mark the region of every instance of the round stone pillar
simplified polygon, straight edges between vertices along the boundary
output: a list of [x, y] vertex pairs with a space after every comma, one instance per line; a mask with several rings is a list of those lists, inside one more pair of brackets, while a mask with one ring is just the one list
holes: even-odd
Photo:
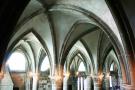
[[103, 78], [102, 83], [102, 89], [107, 90], [109, 90], [111, 81], [110, 82], [111, 78], [111, 77], [107, 75], [109, 74], [106, 73]]
[[63, 90], [63, 85], [62, 80], [58, 80], [56, 83], [56, 90]]
[[63, 90], [63, 83], [62, 79], [61, 79], [58, 77], [53, 77], [55, 78], [51, 79], [52, 90]]
[[101, 76], [95, 76], [94, 79], [94, 90], [102, 90], [102, 78], [99, 77]]
[[80, 89], [81, 87], [81, 82], [80, 77], [78, 77], [77, 84], [77, 90], [82, 90]]
[[37, 75], [33, 75], [33, 81], [32, 90], [37, 90], [38, 77]]
[[89, 76], [88, 75], [84, 81], [84, 90], [91, 90], [92, 89], [91, 86], [91, 81], [92, 77]]
[[51, 79], [51, 84], [52, 90], [57, 90], [57, 88], [55, 87], [57, 87], [54, 79]]
[[30, 78], [28, 73], [25, 80], [25, 90], [33, 90], [30, 88], [31, 82], [30, 83], [31, 76]]
[[63, 90], [67, 90], [68, 88], [68, 77], [64, 77], [63, 82]]

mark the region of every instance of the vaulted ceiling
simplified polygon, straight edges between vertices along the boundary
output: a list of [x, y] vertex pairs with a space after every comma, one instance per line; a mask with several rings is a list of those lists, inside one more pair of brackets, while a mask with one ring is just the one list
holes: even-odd
[[[98, 74], [98, 72], [102, 66], [101, 66], [104, 62], [104, 60], [111, 49], [112, 49], [117, 52], [118, 51], [125, 53], [124, 50], [122, 39], [113, 17], [105, 1], [104, 0], [98, 1], [100, 0], [78, 0], [56, 0], [58, 1], [50, 0], [52, 1], [44, 0], [31, 0], [29, 4], [27, 6], [19, 19], [11, 39], [8, 45], [7, 51], [10, 52], [15, 48], [21, 44], [21, 46], [24, 46], [33, 63], [34, 63], [32, 67], [35, 69], [32, 71], [36, 71], [38, 64], [42, 62], [39, 61], [40, 54], [39, 56], [41, 49], [45, 51], [45, 53], [49, 58], [51, 63], [52, 69], [52, 73], [54, 73], [55, 67], [55, 66], [58, 67], [60, 65], [64, 66], [64, 64], [66, 61], [68, 56], [72, 55], [71, 51], [75, 51], [78, 50], [82, 52], [85, 52], [86, 57], [90, 58], [87, 61], [92, 69], [91, 71], [95, 73], [96, 74]], [[125, 69], [127, 66], [122, 65]]]

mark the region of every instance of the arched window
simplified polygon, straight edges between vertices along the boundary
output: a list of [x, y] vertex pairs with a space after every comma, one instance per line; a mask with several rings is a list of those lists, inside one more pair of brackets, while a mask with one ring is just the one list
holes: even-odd
[[110, 67], [110, 71], [114, 71], [114, 62], [113, 62]]
[[110, 87], [115, 88], [119, 88], [119, 82], [118, 73], [117, 64], [114, 62], [113, 61], [110, 67]]
[[49, 70], [50, 68], [50, 64], [48, 56], [45, 56], [43, 62], [42, 62], [40, 70], [43, 72]]
[[[113, 61], [110, 67], [110, 72], [113, 72], [114, 70], [114, 63]], [[109, 77], [110, 81], [109, 79], [110, 83], [110, 87], [112, 87], [112, 76], [110, 75]]]
[[7, 63], [8, 67], [11, 72], [14, 71], [21, 72], [25, 72], [26, 68], [26, 60], [27, 60], [25, 55], [24, 54], [24, 53], [17, 51], [15, 53], [14, 51], [8, 59], [6, 65]]
[[83, 62], [81, 62], [79, 66], [78, 71], [85, 72], [86, 70], [85, 66]]

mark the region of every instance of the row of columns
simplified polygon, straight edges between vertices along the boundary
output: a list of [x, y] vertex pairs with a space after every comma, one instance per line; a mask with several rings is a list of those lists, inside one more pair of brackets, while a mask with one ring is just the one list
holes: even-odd
[[[113, 76], [112, 76], [108, 76], [107, 73], [104, 77], [102, 76], [103, 77], [98, 76], [90, 77], [92, 76], [82, 77], [75, 77], [77, 78], [76, 81], [77, 82], [72, 83], [72, 81], [70, 81], [71, 83], [68, 82], [68, 77], [64, 77], [63, 85], [63, 87], [64, 85], [63, 90], [68, 90], [68, 85], [70, 84], [74, 85], [75, 88], [75, 86], [74, 83], [77, 85], [77, 89], [73, 89], [76, 90], [94, 90], [92, 89], [97, 90], [102, 90], [102, 89], [106, 90], [110, 90], [110, 86], [111, 88], [113, 86], [112, 82], [113, 82], [115, 81], [111, 80], [111, 77], [113, 78]], [[122, 88], [120, 87], [119, 86], [121, 86], [122, 85], [122, 81], [121, 83], [120, 78], [118, 78], [118, 82], [117, 81], [116, 79], [115, 85], [116, 83], [118, 86], [119, 88], [118, 89], [118, 90]], [[112, 86], [109, 85], [111, 85], [112, 83]], [[118, 85], [117, 83], [119, 83]]]
[[89, 76], [85, 77], [76, 77], [76, 81], [73, 81], [72, 83], [71, 78], [69, 82], [68, 79], [71, 77], [64, 77], [63, 86], [63, 90], [68, 90], [68, 86], [69, 84], [74, 86], [71, 87], [76, 87], [75, 84], [77, 85], [77, 89], [75, 90], [94, 90], [92, 89], [97, 90], [101, 90], [101, 84], [103, 83], [99, 82], [99, 77], [98, 76], [93, 78]]
[[[85, 77], [87, 78], [81, 77], [77, 77], [77, 79], [73, 79], [77, 81], [68, 81], [69, 78], [68, 77], [64, 77], [63, 81], [61, 80], [57, 80], [57, 81], [54, 79], [51, 80], [51, 82], [52, 90], [68, 90], [68, 86], [69, 84], [74, 86], [71, 87], [75, 89], [73, 90], [77, 89], [75, 90], [93, 90], [92, 87], [92, 82], [94, 86], [93, 85], [94, 90], [101, 90], [101, 85], [102, 83], [97, 80], [100, 78], [94, 78], [94, 80], [93, 78], [94, 82], [92, 81], [92, 77]], [[32, 85], [32, 89], [30, 84], [29, 87], [30, 88], [33, 90], [37, 90], [38, 79], [34, 77], [29, 84], [31, 83]], [[28, 90], [28, 87], [27, 88]]]
[[[77, 89], [75, 90], [91, 90], [92, 88], [92, 83], [94, 84], [93, 87], [94, 85], [94, 90], [102, 90], [103, 88], [102, 84], [103, 86], [104, 83], [104, 85], [105, 90], [109, 90], [110, 86], [110, 79], [107, 75], [107, 72], [104, 76], [105, 78], [97, 76], [91, 77], [93, 76], [87, 76], [86, 78], [84, 77], [77, 77], [76, 82], [75, 82], [77, 86]], [[68, 88], [68, 83], [69, 85], [68, 81], [69, 77], [61, 77], [60, 79], [56, 80], [56, 78], [54, 78], [50, 80], [51, 82], [52, 90], [67, 90]], [[29, 77], [26, 78], [26, 83], [25, 81], [26, 85], [26, 90], [37, 90], [38, 84], [38, 75], [36, 74], [34, 74], [31, 78]], [[134, 85], [122, 84], [122, 83], [120, 80], [121, 85], [120, 85], [122, 90], [124, 89], [126, 90], [130, 90], [135, 88], [135, 87]], [[104, 80], [105, 84], [104, 82], [103, 84], [103, 80]], [[32, 79], [32, 80], [29, 79], [33, 78]]]
[[[102, 77], [101, 79], [99, 76], [90, 77], [92, 76], [82, 77], [75, 77], [75, 78], [72, 82], [70, 78], [70, 77], [66, 77], [62, 78], [62, 77], [56, 80], [56, 78], [50, 78], [52, 90], [68, 90], [68, 86], [69, 84], [74, 86], [73, 87], [74, 89], [72, 90], [93, 90], [94, 87], [94, 90], [102, 90], [103, 88], [102, 84], [103, 85], [105, 85], [104, 88], [104, 90], [109, 90], [110, 84], [109, 79], [110, 78], [105, 75], [105, 78]], [[26, 83], [25, 81], [26, 87], [25, 85], [26, 90], [37, 90], [38, 84], [38, 77], [36, 73], [35, 75], [32, 76], [34, 77], [29, 78], [31, 77], [27, 77], [26, 79]], [[119, 85], [122, 87], [119, 89], [126, 88], [128, 90], [132, 89], [133, 88], [135, 87], [133, 86], [124, 84], [122, 85], [123, 84]], [[105, 83], [103, 81], [104, 79]], [[93, 87], [92, 85], [93, 83]], [[70, 82], [69, 80], [70, 79]]]

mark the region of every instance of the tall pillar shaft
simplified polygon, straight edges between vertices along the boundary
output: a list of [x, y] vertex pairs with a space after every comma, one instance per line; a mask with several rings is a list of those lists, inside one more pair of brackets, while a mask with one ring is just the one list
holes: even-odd
[[102, 79], [104, 79], [102, 85], [102, 89], [109, 90], [111, 83], [111, 77], [108, 77], [106, 74], [105, 77]]
[[80, 90], [80, 77], [78, 77], [77, 86], [77, 90]]
[[68, 77], [64, 77], [63, 82], [63, 90], [67, 90], [68, 88]]
[[84, 80], [82, 76], [81, 78], [81, 90], [85, 89], [84, 88]]
[[102, 90], [102, 80], [103, 79], [99, 78], [99, 76], [95, 76], [97, 77], [94, 77], [94, 90]]
[[135, 86], [135, 62], [132, 61], [130, 64], [130, 69], [131, 81], [131, 85], [134, 86]]
[[61, 80], [58, 81], [54, 80], [52, 82], [52, 90], [63, 90], [63, 85]]
[[32, 88], [33, 86], [32, 90], [37, 90], [37, 85], [38, 81], [37, 76], [33, 76], [33, 84]]
[[91, 90], [91, 77], [88, 76], [84, 81], [84, 90]]

